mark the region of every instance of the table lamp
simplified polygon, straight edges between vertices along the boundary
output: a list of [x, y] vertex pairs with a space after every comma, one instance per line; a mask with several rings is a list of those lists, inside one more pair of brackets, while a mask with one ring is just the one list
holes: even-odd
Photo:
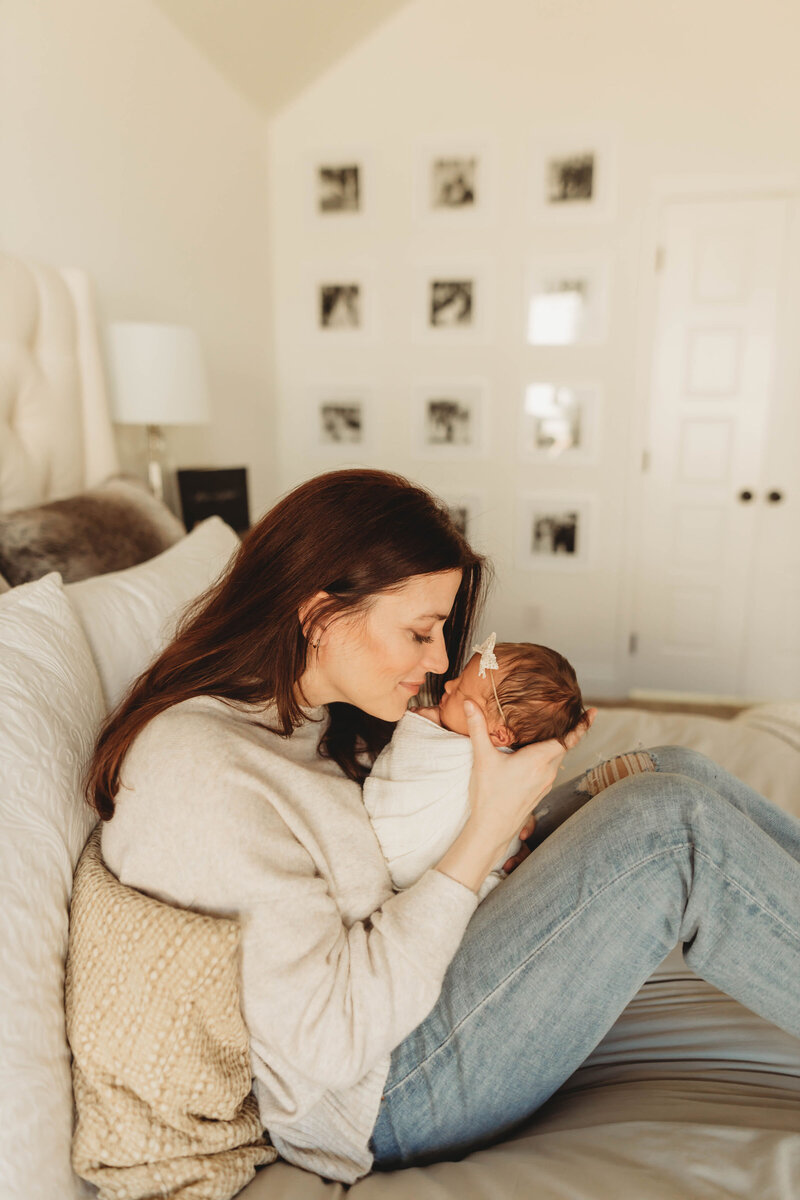
[[179, 325], [139, 322], [112, 322], [109, 327], [108, 356], [111, 386], [112, 416], [117, 423], [146, 425], [148, 444], [148, 479], [153, 494], [163, 502], [164, 497], [162, 463], [164, 444], [163, 425], [206, 424], [210, 419], [208, 380], [199, 337], [193, 329]]

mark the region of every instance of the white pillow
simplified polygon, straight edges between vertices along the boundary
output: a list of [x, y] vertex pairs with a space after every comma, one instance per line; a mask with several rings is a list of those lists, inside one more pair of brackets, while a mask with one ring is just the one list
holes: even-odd
[[83, 775], [104, 710], [100, 680], [82, 628], [63, 591], [60, 574], [52, 573], [0, 595], [0, 903], [2, 942], [0, 949], [0, 1190], [3, 1196], [33, 1200], [68, 1200], [90, 1194], [73, 1173], [70, 1161], [73, 1115], [70, 1056], [65, 1034], [64, 1003], [64, 964], [68, 941], [68, 909], [74, 867], [97, 818], [82, 796]]
[[108, 712], [114, 708], [132, 682], [147, 666], [171, 637], [178, 617], [188, 603], [214, 582], [240, 544], [239, 536], [218, 516], [212, 516], [195, 526], [190, 533], [155, 557], [135, 566], [66, 585], [64, 589], [81, 622], [98, 667]]

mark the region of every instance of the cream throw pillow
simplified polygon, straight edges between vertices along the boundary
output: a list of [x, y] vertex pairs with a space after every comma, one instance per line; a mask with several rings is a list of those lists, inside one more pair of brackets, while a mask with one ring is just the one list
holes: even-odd
[[216, 515], [200, 523], [179, 541], [148, 561], [129, 568], [66, 585], [65, 591], [84, 629], [98, 668], [108, 711], [114, 708], [129, 686], [169, 640], [178, 617], [187, 604], [213, 583], [240, 545], [239, 536]]
[[0, 912], [0, 1013], [0, 1192], [5, 1196], [37, 1200], [71, 1200], [86, 1193], [70, 1168], [73, 1107], [69, 1052], [64, 1029], [64, 966], [68, 940], [68, 908], [75, 865], [97, 817], [82, 798], [82, 777], [104, 710], [100, 681], [80, 623], [62, 588], [59, 574], [52, 573], [37, 581], [19, 586], [0, 596]]

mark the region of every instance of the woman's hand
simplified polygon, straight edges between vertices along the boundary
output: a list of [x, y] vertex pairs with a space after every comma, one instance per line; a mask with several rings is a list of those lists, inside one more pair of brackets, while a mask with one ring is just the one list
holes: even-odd
[[467, 821], [479, 831], [484, 842], [495, 849], [498, 856], [521, 828], [525, 827], [532, 811], [552, 786], [565, 753], [564, 747], [555, 739], [530, 745], [512, 754], [500, 753], [490, 740], [484, 715], [480, 709], [468, 700], [463, 704], [473, 751], [473, 765], [469, 787], [470, 814]]
[[[532, 836], [536, 826], [535, 812], [532, 812], [525, 825], [520, 831], [518, 835], [523, 844], [517, 854], [509, 858], [503, 865], [503, 870], [508, 874], [512, 873], [532, 852], [530, 846], [526, 845], [526, 840]], [[567, 750], [575, 747], [591, 727], [597, 714], [597, 708], [589, 708], [587, 712], [587, 721], [566, 736]], [[564, 770], [563, 763], [558, 770]]]

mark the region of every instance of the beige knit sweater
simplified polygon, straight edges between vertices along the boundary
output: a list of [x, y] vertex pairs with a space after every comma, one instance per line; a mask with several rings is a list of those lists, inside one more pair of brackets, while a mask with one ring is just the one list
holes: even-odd
[[73, 1083], [77, 1115], [72, 1157], [75, 1172], [98, 1187], [102, 1200], [142, 1200], [155, 1196], [187, 1200], [231, 1200], [254, 1175], [256, 1166], [274, 1161], [278, 1153], [265, 1141], [251, 1082], [247, 1030], [240, 1011], [238, 960], [240, 933], [238, 922], [175, 908], [121, 884], [102, 863], [99, 825], [84, 847], [74, 878], [66, 975], [66, 1026], [73, 1057]]
[[205, 695], [175, 705], [153, 719], [136, 738], [125, 759], [115, 815], [102, 829], [102, 858], [120, 882], [170, 904], [239, 921], [241, 1002], [250, 1041], [250, 1064], [261, 1122], [282, 1158], [331, 1179], [352, 1183], [371, 1169], [370, 1140], [394, 1049], [430, 1012], [439, 996], [444, 975], [478, 903], [477, 893], [431, 866], [406, 890], [396, 893], [358, 786], [316, 751], [329, 714], [324, 707], [305, 709], [306, 721], [286, 740], [267, 728], [276, 722], [275, 708], [253, 705], [236, 709]]

